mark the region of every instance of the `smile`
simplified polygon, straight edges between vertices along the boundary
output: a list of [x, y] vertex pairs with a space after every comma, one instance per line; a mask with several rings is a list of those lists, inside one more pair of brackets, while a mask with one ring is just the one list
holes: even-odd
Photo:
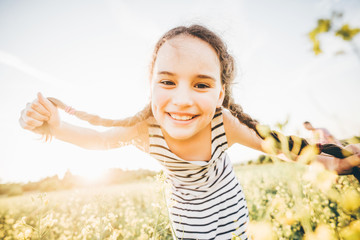
[[187, 121], [192, 119], [198, 116], [199, 115], [195, 115], [181, 114], [181, 115], [173, 113], [168, 113], [170, 117], [174, 119], [174, 120], [183, 121]]

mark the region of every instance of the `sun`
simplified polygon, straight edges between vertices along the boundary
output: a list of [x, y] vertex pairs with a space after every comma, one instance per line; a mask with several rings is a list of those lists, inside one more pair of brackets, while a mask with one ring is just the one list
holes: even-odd
[[100, 169], [97, 167], [88, 166], [84, 166], [81, 168], [77, 168], [69, 169], [73, 175], [79, 176], [87, 183], [99, 183], [103, 181], [106, 175], [106, 170]]

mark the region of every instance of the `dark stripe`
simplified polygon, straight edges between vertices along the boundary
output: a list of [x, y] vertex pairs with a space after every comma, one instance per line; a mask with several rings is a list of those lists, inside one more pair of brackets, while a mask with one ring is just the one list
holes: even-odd
[[208, 191], [204, 190], [201, 190], [191, 189], [183, 187], [177, 187], [177, 189], [187, 190], [190, 191], [199, 192], [203, 192], [203, 193]]
[[150, 137], [160, 138], [165, 140], [163, 136], [155, 134], [149, 134], [149, 138]]
[[[239, 209], [239, 210], [227, 215], [228, 216], [222, 216], [218, 218], [218, 219], [208, 223], [202, 224], [196, 224], [186, 223], [175, 221], [173, 222], [181, 225], [194, 226], [200, 227], [209, 225], [219, 221], [220, 220], [225, 218], [230, 217], [230, 216], [235, 214], [244, 208], [245, 207], [243, 207]], [[223, 227], [231, 223], [234, 223], [234, 221], [238, 221], [246, 215], [247, 214], [242, 214], [244, 215], [239, 216], [237, 220], [233, 220], [230, 222], [220, 225], [217, 226], [219, 227]], [[244, 222], [238, 227], [242, 227], [246, 222]], [[210, 232], [213, 231], [212, 229]], [[213, 229], [216, 230], [218, 229]], [[208, 231], [207, 233], [209, 233]]]
[[[214, 215], [214, 214], [218, 214], [218, 213], [234, 206], [238, 205], [238, 203], [236, 203], [229, 206], [226, 206], [225, 208], [218, 210], [218, 211], [206, 216], [202, 217], [192, 217], [184, 215], [179, 214], [175, 214], [171, 212], [169, 213], [175, 216], [188, 218], [189, 219], [202, 219], [210, 217]], [[241, 206], [240, 207], [240, 208], [233, 212], [225, 216], [218, 217], [220, 218], [218, 219], [223, 219], [233, 215], [240, 211], [244, 208], [245, 208], [245, 205]]]
[[204, 168], [197, 172], [192, 174], [186, 175], [189, 177], [191, 177], [202, 172], [203, 171], [207, 169], [205, 166]]
[[[189, 181], [181, 180], [182, 182], [189, 183], [193, 183], [199, 181], [205, 177], [206, 175], [202, 176], [201, 177], [201, 178], [196, 179]], [[172, 176], [175, 176], [179, 178], [183, 178], [188, 179], [188, 178], [187, 176], [183, 176], [175, 174], [172, 174]], [[186, 194], [184, 195], [188, 195], [190, 194]]]
[[[206, 196], [201, 198], [185, 199], [178, 195], [174, 193], [172, 194], [175, 196], [187, 202], [179, 202], [179, 201], [172, 198], [171, 199], [180, 203], [185, 204], [189, 204], [198, 205], [206, 202], [209, 201], [209, 199], [205, 201], [200, 203], [190, 203], [189, 201], [199, 200], [203, 200], [206, 199], [216, 193], [223, 189], [224, 187], [228, 185], [233, 181], [234, 181], [236, 177], [235, 176], [225, 184], [223, 185], [225, 186], [220, 187], [214, 192], [213, 192]], [[223, 180], [230, 174], [228, 174], [221, 180]], [[238, 185], [238, 182], [235, 181], [235, 185]], [[227, 191], [227, 192], [233, 189], [234, 187], [233, 188]], [[221, 195], [217, 196], [218, 197]], [[231, 171], [230, 172], [231, 174]]]
[[155, 128], [160, 128], [160, 125], [156, 124], [150, 124], [147, 126]]
[[[227, 192], [222, 193], [219, 195], [215, 197], [213, 197], [204, 201], [200, 203], [190, 203], [177, 201], [178, 203], [186, 205], [201, 205], [213, 200], [218, 198], [219, 197], [223, 196], [223, 195], [228, 193], [233, 190], [239, 185], [237, 184], [235, 184], [231, 189], [226, 191]], [[243, 191], [241, 190], [238, 192], [240, 193]]]
[[[223, 166], [223, 168], [219, 176], [218, 177], [218, 172], [219, 168], [218, 170], [217, 165], [215, 165], [214, 169], [216, 169], [215, 174], [216, 179], [215, 180], [209, 187], [210, 189], [213, 185], [214, 186], [224, 173], [227, 168], [228, 165], [225, 165], [226, 161], [224, 159], [223, 163], [224, 161]], [[224, 179], [226, 178], [223, 178], [219, 183]], [[230, 171], [231, 173], [231, 170]]]
[[[192, 183], [199, 181], [206, 177], [206, 175], [204, 175], [199, 178], [189, 181], [182, 180], [183, 182]], [[188, 179], [188, 177], [186, 176], [175, 175], [179, 177]]]
[[211, 128], [212, 131], [219, 127], [223, 125], [223, 122], [220, 123], [215, 126]]
[[218, 135], [212, 139], [211, 143], [212, 143], [217, 139], [223, 136], [225, 136], [225, 133], [222, 133]]
[[220, 112], [215, 114], [213, 118], [214, 119], [219, 116], [223, 114], [222, 113], [220, 110]]
[[155, 147], [164, 149], [170, 152], [171, 152], [168, 148], [162, 145], [156, 144], [150, 144], [150, 147]]
[[[175, 158], [170, 157], [166, 155], [154, 152], [150, 152], [151, 155], [155, 155], [167, 158], [172, 160], [176, 160], [177, 162], [175, 163], [180, 164], [190, 164], [187, 162], [181, 161]], [[159, 161], [161, 161], [160, 159]]]
[[[235, 189], [235, 188], [240, 185], [236, 182], [234, 186], [230, 189], [222, 193], [221, 194], [211, 198], [212, 199], [208, 199], [203, 202], [199, 203], [181, 202], [176, 200], [172, 198], [171, 199], [177, 202], [182, 204], [193, 205], [200, 205], [212, 200], [213, 200]], [[218, 189], [218, 190], [212, 193], [205, 197], [206, 198], [211, 196], [221, 190], [223, 189], [221, 188]], [[236, 177], [234, 177], [227, 183], [223, 185], [226, 186], [230, 184], [235, 178]], [[179, 198], [183, 200], [183, 201], [187, 201], [185, 199], [173, 193], [173, 195], [174, 195]], [[197, 198], [200, 199], [205, 199], [203, 198]], [[194, 200], [193, 198], [192, 200]], [[224, 178], [225, 180], [225, 177]]]
[[215, 156], [216, 151], [221, 147], [227, 144], [227, 141], [219, 145], [217, 145], [217, 146], [212, 154], [211, 158], [213, 158], [213, 156]]
[[[223, 168], [223, 169], [220, 175], [216, 179], [209, 187], [210, 189], [215, 183], [216, 185], [216, 183], [221, 177], [224, 173], [227, 167], [226, 165], [225, 167], [225, 161], [224, 159]], [[218, 169], [216, 169], [216, 175], [214, 176], [217, 176]], [[228, 176], [225, 176], [219, 183], [224, 179]]]
[[[220, 233], [219, 233], [215, 236], [218, 236], [226, 234], [233, 232], [234, 232], [238, 229], [236, 228], [231, 230], [230, 230]], [[241, 217], [245, 216], [245, 214], [241, 216]]]
[[[194, 210], [196, 209], [191, 210], [182, 208], [175, 206], [172, 207], [180, 210], [181, 210], [193, 212], [200, 212], [208, 210], [214, 207], [224, 203], [231, 199], [232, 199], [237, 196], [237, 195], [241, 193], [241, 190], [239, 190], [236, 194], [226, 199], [221, 202], [219, 202], [209, 207], [202, 209], [198, 209]], [[238, 202], [243, 199], [242, 197]]]
[[182, 167], [179, 169], [175, 168], [171, 168], [167, 166], [167, 169], [173, 172], [180, 172], [191, 171], [194, 169], [183, 169], [183, 167]]

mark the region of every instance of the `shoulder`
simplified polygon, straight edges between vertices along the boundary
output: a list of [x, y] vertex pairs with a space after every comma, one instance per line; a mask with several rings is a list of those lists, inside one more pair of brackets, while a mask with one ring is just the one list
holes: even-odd
[[256, 134], [254, 130], [251, 129], [244, 124], [240, 122], [237, 118], [232, 115], [229, 110], [225, 109], [222, 109], [223, 120], [224, 126], [225, 131], [229, 147], [236, 143], [252, 148], [258, 150], [262, 151], [261, 145], [263, 140]]

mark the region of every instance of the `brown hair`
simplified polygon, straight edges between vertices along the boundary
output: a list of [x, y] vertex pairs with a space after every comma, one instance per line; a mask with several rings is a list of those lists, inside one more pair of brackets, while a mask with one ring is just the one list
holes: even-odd
[[[256, 126], [258, 122], [250, 117], [249, 115], [244, 113], [242, 108], [240, 105], [236, 104], [232, 96], [232, 86], [235, 76], [235, 63], [233, 57], [228, 52], [227, 47], [219, 36], [204, 26], [198, 25], [192, 25], [189, 27], [181, 26], [171, 29], [162, 36], [155, 46], [150, 65], [150, 78], [152, 78], [154, 65], [156, 61], [158, 52], [161, 46], [167, 41], [180, 35], [186, 35], [198, 38], [210, 44], [216, 52], [219, 58], [221, 67], [221, 81], [225, 88], [225, 97], [222, 106], [230, 111], [232, 115], [236, 117], [241, 122], [257, 133]], [[98, 125], [110, 127], [113, 126], [131, 126], [152, 116], [151, 104], [148, 104], [144, 109], [133, 116], [122, 120], [117, 120], [103, 119], [98, 116], [79, 111], [75, 111], [74, 115], [79, 118], [88, 122], [94, 125]], [[59, 108], [65, 109], [66, 105], [57, 99], [53, 98], [47, 98]], [[48, 132], [43, 134], [50, 134]]]

